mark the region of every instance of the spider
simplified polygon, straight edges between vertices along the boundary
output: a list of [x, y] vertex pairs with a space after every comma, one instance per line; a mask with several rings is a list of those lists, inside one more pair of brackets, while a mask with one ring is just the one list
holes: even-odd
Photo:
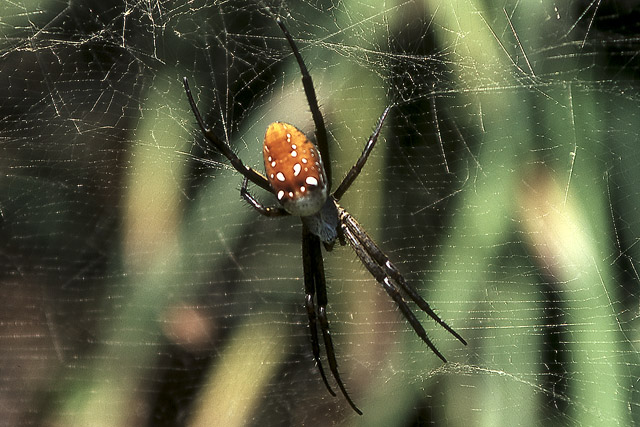
[[[260, 214], [270, 217], [289, 216], [299, 216], [302, 221], [302, 254], [306, 309], [311, 339], [313, 358], [325, 385], [331, 395], [336, 395], [329, 383], [321, 362], [318, 332], [318, 326], [322, 337], [330, 370], [341, 392], [353, 410], [362, 415], [348, 393], [339, 373], [327, 315], [328, 303], [321, 245], [329, 252], [337, 239], [341, 245], [349, 243], [364, 266], [394, 301], [415, 332], [440, 359], [446, 363], [446, 359], [429, 339], [425, 330], [402, 296], [402, 291], [423, 311], [466, 346], [466, 341], [436, 314], [413, 286], [408, 283], [390, 260], [353, 217], [338, 202], [359, 175], [376, 143], [384, 122], [392, 106], [385, 108], [359, 159], [346, 175], [335, 191], [331, 193], [331, 166], [324, 120], [319, 108], [312, 79], [293, 39], [281, 19], [277, 17], [276, 21], [288, 42], [301, 72], [303, 86], [315, 127], [315, 144], [293, 125], [281, 122], [274, 122], [267, 128], [264, 140], [263, 151], [266, 176], [245, 165], [229, 146], [214, 134], [205, 124], [193, 98], [186, 76], [183, 81], [187, 97], [199, 127], [205, 138], [228, 159], [232, 166], [244, 177], [240, 192], [243, 199]], [[281, 206], [266, 207], [250, 194], [247, 187], [250, 181], [275, 196]]]

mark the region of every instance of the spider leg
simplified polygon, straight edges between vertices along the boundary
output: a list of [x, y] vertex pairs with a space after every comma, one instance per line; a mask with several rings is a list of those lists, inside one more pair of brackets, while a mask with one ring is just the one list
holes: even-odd
[[327, 134], [323, 117], [319, 107], [311, 76], [292, 37], [281, 19], [277, 17], [276, 21], [286, 38], [298, 63], [301, 72], [303, 85], [305, 93], [313, 119], [315, 127], [316, 143], [320, 152], [320, 155], [323, 161], [328, 184], [326, 189], [330, 193], [332, 180], [331, 165], [329, 154], [327, 138]]
[[376, 127], [373, 133], [369, 139], [361, 155], [357, 161], [347, 174], [333, 194], [333, 197], [337, 200], [339, 200], [349, 188], [361, 171], [365, 164], [376, 143], [382, 128], [384, 122], [392, 106], [392, 105], [386, 107], [379, 119]]
[[261, 214], [265, 216], [270, 217], [285, 216], [290, 215], [284, 208], [280, 207], [266, 207], [256, 199], [249, 193], [247, 187], [248, 183], [248, 179], [245, 175], [242, 186], [240, 190], [241, 195], [246, 202], [257, 211]]
[[388, 294], [394, 301], [415, 332], [440, 359], [446, 363], [446, 359], [435, 346], [428, 337], [426, 331], [402, 297], [397, 286], [391, 281], [382, 268], [367, 251], [347, 224], [342, 221], [341, 226], [345, 236], [361, 261], [367, 269], [383, 287]]
[[[328, 302], [326, 290], [326, 284], [320, 243], [320, 239], [309, 231], [303, 224], [303, 256], [305, 291], [305, 300], [312, 339], [312, 345], [314, 357], [324, 382], [331, 394], [336, 396], [328, 383], [320, 361], [316, 321], [319, 321], [330, 369], [342, 393], [353, 410], [362, 416], [362, 413], [356, 406], [347, 392], [337, 369], [337, 362], [329, 328], [326, 312], [326, 306]], [[317, 298], [316, 304], [318, 311], [316, 320], [316, 311], [313, 301], [314, 291]]]
[[317, 317], [315, 309], [314, 298], [316, 290], [315, 280], [316, 276], [314, 272], [313, 263], [314, 265], [313, 257], [316, 252], [314, 249], [314, 238], [317, 239], [314, 235], [310, 233], [308, 229], [303, 224], [302, 244], [303, 260], [305, 295], [305, 302], [311, 335], [312, 347], [314, 360], [319, 370], [324, 383], [331, 395], [336, 396], [327, 379], [321, 362], [317, 329]]
[[246, 178], [267, 191], [273, 194], [273, 191], [267, 179], [263, 175], [251, 168], [245, 165], [226, 143], [219, 139], [212, 130], [205, 125], [201, 115], [194, 100], [186, 76], [183, 80], [184, 87], [192, 110], [200, 128], [203, 134], [230, 162], [233, 167]]
[[396, 267], [362, 228], [358, 222], [347, 212], [343, 208], [339, 207], [339, 216], [342, 223], [346, 225], [364, 247], [368, 255], [383, 269], [385, 274], [398, 284], [401, 288], [418, 306], [423, 311], [463, 344], [467, 346], [467, 342], [454, 330], [435, 313], [414, 287], [407, 282]]

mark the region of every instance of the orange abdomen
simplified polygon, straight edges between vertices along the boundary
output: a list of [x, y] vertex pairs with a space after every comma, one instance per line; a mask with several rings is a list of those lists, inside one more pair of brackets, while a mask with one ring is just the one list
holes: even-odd
[[273, 122], [267, 129], [264, 141], [263, 151], [266, 175], [275, 193], [278, 200], [287, 211], [293, 215], [304, 216], [312, 215], [319, 211], [327, 199], [327, 189], [326, 176], [320, 154], [315, 145], [302, 132], [292, 125], [280, 122]]

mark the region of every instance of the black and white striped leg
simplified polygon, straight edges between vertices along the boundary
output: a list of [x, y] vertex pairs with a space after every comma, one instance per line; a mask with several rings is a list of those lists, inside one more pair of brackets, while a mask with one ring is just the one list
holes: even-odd
[[420, 295], [416, 289], [407, 282], [395, 266], [363, 229], [357, 221], [347, 212], [343, 209], [339, 207], [339, 216], [341, 220], [351, 231], [359, 242], [364, 246], [367, 253], [384, 272], [384, 274], [397, 283], [400, 287], [418, 306], [423, 311], [463, 344], [467, 345], [466, 341], [434, 312], [426, 301]]
[[367, 270], [372, 274], [398, 306], [403, 315], [410, 324], [416, 333], [439, 358], [446, 363], [446, 359], [439, 351], [428, 337], [425, 330], [402, 297], [397, 287], [386, 275], [384, 271], [366, 251], [352, 231], [347, 225], [341, 224], [342, 229], [345, 236]]
[[400, 293], [400, 289], [406, 292], [417, 305], [431, 317], [465, 345], [466, 341], [456, 332], [437, 316], [415, 289], [408, 285], [395, 267], [362, 229], [355, 219], [340, 207], [339, 214], [343, 234], [367, 269], [383, 287], [390, 297], [395, 301], [403, 315], [416, 333], [435, 354], [445, 363], [446, 359], [429, 338], [424, 328], [413, 313]]

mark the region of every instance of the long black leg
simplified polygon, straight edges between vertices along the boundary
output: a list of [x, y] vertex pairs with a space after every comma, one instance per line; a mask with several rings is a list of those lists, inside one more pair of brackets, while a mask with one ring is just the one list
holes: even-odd
[[347, 174], [333, 194], [335, 199], [339, 200], [349, 188], [359, 174], [366, 163], [370, 153], [373, 149], [381, 131], [384, 122], [392, 106], [385, 107], [385, 109], [379, 119], [376, 127], [373, 133], [369, 139], [361, 155], [357, 161]]
[[192, 110], [200, 128], [203, 134], [230, 162], [233, 167], [247, 179], [269, 192], [274, 193], [267, 179], [263, 175], [251, 168], [244, 165], [240, 158], [233, 152], [231, 148], [214, 134], [211, 129], [206, 126], [197, 107], [190, 90], [187, 78], [184, 76], [183, 81], [184, 87]]
[[363, 264], [367, 269], [383, 287], [388, 294], [394, 301], [402, 313], [416, 333], [443, 362], [447, 362], [445, 358], [439, 351], [428, 337], [424, 328], [403, 299], [398, 289], [387, 276], [384, 271], [367, 252], [350, 228], [345, 223], [341, 223], [341, 227], [346, 238]]
[[[332, 339], [330, 333], [326, 310], [328, 302], [326, 290], [326, 285], [320, 240], [317, 236], [309, 232], [306, 226], [303, 225], [303, 257], [305, 268], [305, 285], [307, 297], [307, 311], [309, 312], [310, 289], [307, 283], [310, 279], [315, 286], [317, 312], [330, 369], [342, 393], [353, 410], [362, 416], [362, 412], [356, 406], [348, 394], [339, 374]], [[321, 374], [330, 392], [335, 395], [327, 383], [322, 369], [320, 369]], [[316, 332], [315, 326], [311, 328], [312, 336], [312, 342]], [[314, 348], [314, 359], [315, 355], [317, 342], [317, 336], [313, 344]], [[319, 358], [316, 362], [320, 368]], [[311, 315], [309, 314], [309, 319], [311, 324]]]
[[337, 396], [330, 386], [327, 379], [320, 359], [320, 355], [317, 326], [317, 317], [315, 307], [314, 298], [316, 290], [313, 255], [315, 250], [313, 248], [316, 243], [317, 237], [309, 232], [306, 226], [303, 224], [302, 241], [302, 248], [305, 292], [305, 304], [307, 312], [311, 337], [313, 355], [315, 363], [318, 368], [324, 383], [330, 393], [334, 396]]
[[341, 223], [345, 224], [363, 246], [369, 255], [384, 271], [384, 273], [397, 283], [401, 288], [418, 306], [422, 310], [463, 344], [467, 345], [466, 341], [434, 312], [426, 301], [420, 295], [414, 287], [407, 282], [396, 267], [362, 228], [358, 222], [347, 212], [343, 208], [339, 207], [339, 216]]
[[248, 179], [245, 175], [243, 182], [240, 192], [244, 200], [252, 207], [261, 214], [265, 216], [271, 217], [284, 216], [290, 215], [284, 208], [280, 207], [266, 207], [256, 199], [249, 193], [247, 187], [248, 183]]
[[316, 143], [320, 152], [328, 182], [327, 191], [330, 192], [332, 180], [331, 165], [328, 147], [327, 136], [324, 120], [318, 104], [317, 98], [310, 73], [309, 73], [305, 64], [293, 39], [281, 19], [277, 17], [276, 21], [287, 39], [290, 46], [299, 66], [301, 72], [303, 85], [307, 99], [314, 122], [315, 127]]

